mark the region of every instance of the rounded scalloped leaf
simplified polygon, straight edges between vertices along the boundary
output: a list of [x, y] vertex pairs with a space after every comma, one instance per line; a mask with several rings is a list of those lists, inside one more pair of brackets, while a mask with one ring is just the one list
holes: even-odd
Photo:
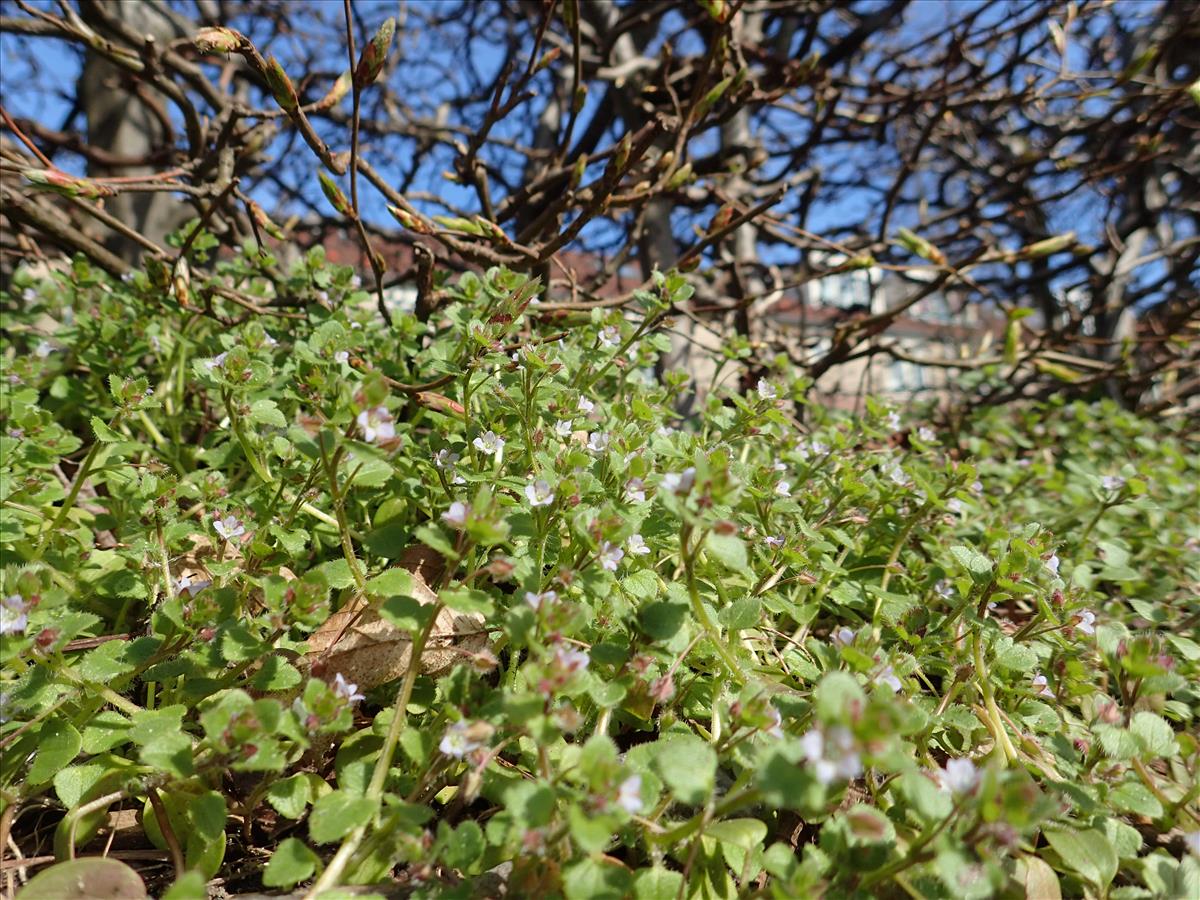
[[101, 857], [86, 857], [57, 864], [37, 874], [17, 895], [18, 900], [142, 900], [149, 896], [142, 878], [130, 867], [114, 859]]

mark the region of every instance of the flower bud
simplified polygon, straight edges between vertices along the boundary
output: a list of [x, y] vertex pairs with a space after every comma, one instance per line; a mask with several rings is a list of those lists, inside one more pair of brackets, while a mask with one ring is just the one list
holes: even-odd
[[299, 99], [293, 84], [279, 62], [274, 56], [270, 56], [267, 60], [266, 68], [264, 73], [270, 89], [276, 101], [285, 112], [292, 114], [296, 112], [299, 106]]
[[374, 82], [381, 72], [395, 32], [395, 18], [389, 17], [380, 27], [364, 49], [354, 73], [354, 86], [360, 91]]
[[207, 27], [199, 30], [193, 38], [193, 45], [202, 53], [215, 53], [226, 54], [242, 49], [247, 43], [246, 37], [236, 30], [224, 27]]

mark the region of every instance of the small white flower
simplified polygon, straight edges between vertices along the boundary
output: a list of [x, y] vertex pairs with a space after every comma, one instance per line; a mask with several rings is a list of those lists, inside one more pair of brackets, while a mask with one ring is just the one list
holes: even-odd
[[23, 633], [28, 625], [28, 613], [30, 606], [20, 594], [13, 594], [0, 599], [0, 634], [16, 634]]
[[853, 735], [845, 727], [832, 728], [827, 736], [814, 728], [801, 737], [801, 749], [807, 759], [813, 766], [814, 775], [820, 784], [829, 784], [839, 779], [844, 780], [856, 778], [862, 771], [861, 760], [854, 743]]
[[460, 759], [483, 746], [480, 742], [473, 740], [469, 734], [471, 725], [465, 721], [459, 721], [450, 725], [444, 735], [439, 745], [440, 752], [447, 756]]
[[457, 529], [461, 529], [465, 527], [470, 510], [468, 506], [461, 501], [455, 501], [442, 516], [443, 521], [452, 527]]
[[346, 700], [348, 703], [353, 704], [358, 701], [365, 699], [365, 695], [358, 692], [358, 685], [347, 681], [341, 673], [336, 673], [333, 687], [335, 695]]
[[646, 501], [645, 486], [643, 480], [635, 477], [630, 479], [625, 486], [625, 498], [627, 502], [634, 503], [640, 503]]
[[954, 514], [961, 514], [963, 510], [963, 503], [957, 498], [951, 498], [947, 500], [946, 505], [947, 510]]
[[624, 780], [618, 788], [617, 805], [633, 816], [643, 811], [643, 803], [641, 797], [642, 780], [640, 775], [634, 773]]
[[810, 439], [798, 443], [795, 450], [802, 460], [806, 460], [814, 456], [820, 456], [824, 454], [829, 450], [828, 445], [818, 440]]
[[899, 415], [895, 410], [888, 413], [886, 420], [886, 424], [889, 430], [893, 431], [899, 431], [901, 427], [901, 420]]
[[531, 506], [536, 507], [547, 506], [553, 503], [555, 495], [548, 482], [542, 479], [538, 479], [524, 487], [524, 492]]
[[947, 579], [941, 579], [935, 585], [935, 593], [943, 599], [950, 600], [954, 595], [955, 591], [953, 585]]
[[1102, 477], [1102, 486], [1104, 490], [1112, 492], [1118, 492], [1125, 486], [1126, 481], [1123, 477], [1110, 475]]
[[433, 458], [435, 464], [438, 468], [452, 470], [460, 459], [460, 455], [444, 448], [438, 451]]
[[680, 473], [667, 473], [662, 476], [662, 485], [668, 490], [677, 494], [686, 494], [690, 492], [694, 484], [696, 471], [694, 467], [689, 467]]
[[884, 465], [882, 471], [892, 482], [899, 486], [905, 486], [908, 482], [908, 478], [901, 466], [895, 462], [891, 462]]
[[851, 645], [854, 641], [857, 633], [852, 629], [846, 626], [841, 626], [832, 633], [831, 638], [832, 642], [837, 646], [841, 647]]
[[810, 762], [814, 762], [819, 759], [824, 755], [824, 735], [818, 730], [812, 729], [801, 736], [800, 741], [801, 749], [805, 756]]
[[651, 552], [650, 548], [646, 545], [644, 539], [639, 533], [634, 533], [628, 539], [626, 545], [628, 552], [632, 555], [645, 555]]
[[353, 275], [349, 282], [351, 288], [356, 290], [360, 288], [362, 284], [361, 276], [357, 275]]
[[937, 779], [941, 788], [955, 796], [963, 796], [973, 792], [981, 780], [981, 774], [977, 767], [970, 759], [964, 758], [947, 760], [943, 770], [939, 770], [936, 774]]
[[610, 325], [604, 327], [599, 334], [599, 340], [602, 346], [609, 348], [615, 347], [620, 342], [620, 331], [616, 326]]
[[263, 341], [264, 346], [271, 348], [274, 348], [278, 346], [279, 341], [269, 334], [264, 334]]
[[791, 485], [789, 481], [785, 480], [781, 480], [775, 485], [774, 492], [777, 496], [784, 497], [790, 497], [790, 493]]
[[1036, 689], [1038, 694], [1043, 697], [1054, 698], [1054, 692], [1049, 687], [1046, 677], [1042, 673], [1038, 673], [1031, 679], [1031, 685]]
[[1084, 610], [1075, 614], [1073, 624], [1074, 628], [1083, 633], [1089, 635], [1095, 634], [1095, 614], [1090, 610]]
[[1056, 553], [1052, 553], [1048, 558], [1044, 560], [1044, 564], [1053, 576], [1057, 577], [1059, 574], [1060, 561]]
[[378, 406], [358, 413], [356, 421], [362, 434], [363, 440], [369, 443], [389, 441], [395, 438], [394, 418], [384, 406]]
[[780, 711], [773, 705], [769, 705], [767, 713], [773, 723], [769, 727], [765, 729], [767, 735], [776, 738], [782, 739], [784, 736], [782, 725], [782, 717]]
[[577, 672], [586, 670], [590, 662], [590, 657], [587, 652], [565, 647], [561, 645], [556, 648], [554, 656], [554, 664], [564, 675], [571, 675]]
[[902, 683], [896, 675], [892, 666], [890, 664], [885, 666], [875, 678], [875, 682], [883, 685], [891, 689], [892, 693], [898, 693], [903, 687]]
[[28, 287], [23, 290], [21, 295], [24, 302], [33, 302], [38, 296], [34, 288]]
[[35, 347], [34, 353], [38, 357], [44, 359], [46, 358], [55, 351], [55, 347], [47, 341], [43, 340]]
[[936, 433], [931, 429], [926, 426], [921, 426], [917, 432], [917, 437], [922, 441], [926, 443], [934, 443], [936, 440]]
[[587, 446], [590, 451], [597, 454], [602, 453], [608, 448], [610, 440], [609, 435], [605, 432], [593, 432], [589, 434]]
[[334, 361], [338, 363], [348, 363], [349, 359], [349, 352], [345, 350], [339, 350], [334, 353]]
[[227, 355], [227, 351], [221, 353], [214, 357], [209, 359], [203, 360], [204, 367], [210, 372], [218, 367], [223, 367]]
[[327, 291], [323, 290], [318, 290], [315, 295], [318, 301], [323, 304], [328, 304], [329, 300], [329, 295]]
[[230, 541], [245, 534], [245, 527], [236, 517], [231, 514], [219, 519], [214, 519], [213, 524], [214, 529], [225, 541]]
[[971, 491], [977, 495], [983, 494], [983, 483], [979, 480], [977, 480], [972, 483], [971, 487]]
[[610, 542], [606, 541], [601, 544], [599, 551], [598, 560], [603, 568], [609, 571], [616, 571], [619, 563], [624, 556], [624, 552], [620, 547]]
[[784, 545], [785, 541], [782, 536], [773, 536], [769, 535], [764, 537], [763, 541], [769, 548], [776, 549], [780, 548]]
[[776, 387], [765, 379], [759, 379], [756, 389], [760, 399], [767, 401], [772, 401], [776, 399], [778, 395]]
[[1184, 833], [1184, 842], [1187, 849], [1190, 854], [1196, 857], [1200, 857], [1200, 830]]
[[193, 580], [190, 575], [186, 575], [176, 581], [174, 585], [176, 596], [186, 593], [189, 597], [193, 597], [201, 591], [212, 584], [211, 580], [207, 579], [201, 579]]
[[837, 776], [843, 779], [848, 780], [858, 777], [862, 773], [863, 768], [853, 736], [848, 729], [840, 726], [831, 729], [828, 742], [833, 744], [833, 751], [827, 757], [835, 762]]
[[656, 435], [663, 437], [670, 437], [676, 433], [676, 429], [665, 425], [660, 425], [655, 430]]
[[557, 594], [553, 589], [538, 593], [525, 591], [524, 598], [525, 602], [535, 611], [539, 611], [545, 605], [550, 605], [556, 602], [558, 598]]
[[581, 396], [579, 399], [578, 406], [579, 411], [585, 414], [591, 413], [595, 408], [595, 404], [586, 397]]
[[571, 436], [573, 429], [573, 421], [569, 419], [562, 419], [557, 421], [554, 427], [555, 434], [561, 439], [565, 439]]
[[498, 456], [502, 451], [506, 440], [496, 435], [493, 431], [489, 430], [475, 438], [472, 443], [479, 451], [487, 455]]

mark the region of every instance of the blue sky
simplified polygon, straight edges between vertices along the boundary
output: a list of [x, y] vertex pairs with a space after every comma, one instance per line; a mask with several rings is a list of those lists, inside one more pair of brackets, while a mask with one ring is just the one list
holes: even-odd
[[[80, 69], [80, 54], [60, 41], [32, 38], [37, 51], [32, 66], [17, 49], [18, 38], [0, 34], [0, 60], [6, 107], [17, 117], [31, 117], [54, 128], [67, 127], [73, 86]], [[398, 76], [419, 87], [420, 96], [412, 101], [420, 113], [431, 113], [438, 103], [454, 93], [455, 81], [463, 82], [473, 66], [485, 83], [495, 76], [502, 62], [496, 41], [476, 38], [467, 48], [423, 46], [423, 37], [401, 30], [396, 50], [407, 62]], [[834, 182], [871, 172], [872, 161], [834, 146], [822, 150], [814, 159], [826, 181], [805, 225], [819, 232], [871, 220], [879, 196], [859, 188], [837, 188]], [[912, 4], [899, 37], [910, 44], [939, 39], [951, 14], [961, 13], [968, 4], [926, 0]], [[1099, 239], [1104, 217], [1090, 191], [1081, 200], [1057, 206], [1058, 221], [1050, 221], [1051, 232], [1074, 230], [1084, 239]], [[475, 192], [441, 177], [448, 155], [439, 163], [426, 166], [412, 183], [412, 190], [441, 198], [449, 204], [475, 210]], [[260, 48], [266, 53], [276, 53], [294, 77], [299, 75], [297, 59], [312, 23], [295, 22], [295, 32]], [[311, 198], [316, 198], [316, 161], [303, 150], [288, 154], [294, 173], [293, 185]], [[812, 123], [800, 115], [776, 111], [768, 121], [784, 143], [801, 140]], [[355, 8], [370, 30], [398, 8], [394, 0], [359, 0]], [[397, 158], [391, 161], [382, 148], [366, 145], [364, 150], [382, 171], [401, 171], [411, 146], [399, 141], [392, 149]], [[377, 223], [394, 226], [379, 195], [367, 186], [362, 192], [364, 216]], [[529, 130], [521, 111], [494, 128], [495, 137], [519, 137]], [[270, 182], [259, 182], [252, 192], [269, 209], [277, 207], [282, 195]], [[784, 264], [796, 261], [796, 251], [785, 248], [763, 248], [764, 261]], [[999, 21], [1015, 6], [1002, 4], [986, 8], [981, 22]], [[445, 0], [423, 0], [420, 11], [436, 14], [456, 7]], [[66, 169], [81, 174], [81, 160], [67, 153], [55, 160]], [[340, 57], [327, 60], [317, 59], [331, 77], [347, 65]], [[923, 179], [932, 174], [916, 173], [906, 194], [918, 199]], [[699, 136], [692, 144], [692, 155], [702, 155], [713, 134]], [[580, 123], [585, 123], [599, 101], [599, 89], [590, 96]], [[602, 238], [607, 225], [599, 222], [585, 230], [585, 237]], [[915, 224], [906, 210], [892, 221], [891, 228]], [[0, 0], [4, 15], [25, 15], [9, 0]], [[444, 212], [434, 203], [416, 198], [416, 204], [428, 212]], [[252, 21], [235, 23], [254, 38], [259, 30]], [[318, 10], [331, 12], [340, 23], [340, 4], [330, 3]], [[679, 232], [687, 232], [691, 216], [679, 213]], [[1060, 179], [1051, 166], [1043, 179]], [[82, 130], [84, 120], [78, 115], [71, 124]], [[281, 140], [273, 150], [281, 155], [287, 146]], [[324, 90], [325, 83], [314, 84], [315, 95]], [[711, 212], [703, 212], [698, 219], [703, 223]], [[508, 162], [510, 172], [518, 160]], [[785, 200], [782, 210], [795, 200]], [[599, 173], [596, 166], [588, 177]]]

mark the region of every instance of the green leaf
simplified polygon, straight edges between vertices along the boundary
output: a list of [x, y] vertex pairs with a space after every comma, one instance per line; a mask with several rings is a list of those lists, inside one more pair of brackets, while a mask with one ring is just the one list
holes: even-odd
[[643, 569], [626, 576], [621, 582], [622, 588], [637, 599], [648, 600], [656, 596], [659, 591], [658, 579], [653, 569]]
[[279, 410], [275, 401], [268, 399], [260, 399], [251, 404], [248, 417], [249, 421], [255, 424], [263, 424], [285, 429], [288, 423], [283, 413]]
[[111, 900], [141, 900], [148, 896], [144, 883], [139, 875], [130, 867], [115, 859], [93, 856], [59, 863], [40, 872], [20, 890], [21, 900], [94, 900], [101, 897]]
[[848, 672], [840, 671], [832, 671], [823, 676], [815, 691], [815, 699], [817, 714], [822, 721], [828, 723], [845, 721], [855, 715], [856, 710], [861, 710], [865, 703], [865, 695], [856, 678]]
[[1096, 829], [1082, 831], [1047, 829], [1044, 833], [1047, 841], [1065, 865], [1102, 890], [1107, 887], [1117, 872], [1119, 861], [1116, 853], [1104, 833]]
[[299, 773], [272, 783], [266, 792], [266, 799], [274, 809], [286, 818], [296, 820], [302, 816], [310, 800], [310, 788], [307, 774]]
[[893, 843], [895, 839], [895, 829], [890, 819], [878, 810], [865, 804], [860, 803], [853, 806], [844, 813], [849, 838], [851, 845], [860, 844]]
[[446, 607], [457, 612], [473, 614], [491, 615], [494, 611], [494, 607], [491, 597], [483, 591], [478, 589], [461, 586], [444, 590], [439, 593], [439, 597]]
[[70, 764], [82, 749], [82, 739], [80, 734], [71, 723], [59, 718], [52, 718], [45, 722], [38, 733], [37, 752], [26, 776], [27, 783], [31, 785], [39, 785], [49, 782], [59, 770]]
[[1005, 636], [998, 639], [993, 646], [994, 659], [997, 665], [1010, 671], [1027, 672], [1035, 668], [1037, 663], [1037, 655], [1032, 649], [1022, 644], [1014, 644], [1011, 637]]
[[655, 757], [656, 770], [677, 800], [690, 805], [702, 804], [714, 790], [718, 758], [712, 747], [697, 736], [678, 734], [659, 740]]
[[382, 597], [411, 596], [413, 588], [413, 578], [410, 572], [401, 568], [391, 568], [367, 581], [368, 592], [375, 596]]
[[466, 870], [481, 859], [486, 848], [486, 844], [481, 827], [474, 821], [468, 820], [461, 823], [451, 834], [442, 853], [443, 863], [455, 869]]
[[356, 828], [367, 824], [373, 816], [377, 807], [376, 802], [370, 798], [351, 793], [345, 790], [336, 790], [316, 800], [309, 818], [309, 831], [311, 839], [316, 843], [323, 844], [340, 840]]
[[91, 425], [98, 441], [105, 443], [113, 443], [129, 440], [111, 428], [104, 421], [94, 415], [91, 419]]
[[683, 883], [682, 873], [658, 865], [652, 868], [639, 870], [635, 875], [633, 887], [635, 900], [675, 900]]
[[971, 576], [976, 583], [986, 583], [989, 579], [992, 569], [992, 562], [984, 555], [975, 549], [964, 545], [955, 545], [950, 548], [950, 553]]
[[1129, 730], [1137, 741], [1143, 758], [1154, 758], [1171, 755], [1175, 749], [1175, 734], [1169, 723], [1156, 714], [1148, 711], [1140, 711], [1131, 718]]
[[748, 566], [748, 558], [745, 544], [741, 539], [734, 535], [719, 534], [711, 531], [706, 538], [706, 547], [711, 554], [728, 568], [737, 572], [745, 571]]
[[758, 847], [766, 837], [768, 827], [762, 821], [752, 818], [736, 818], [717, 822], [706, 828], [704, 833], [720, 842], [729, 843], [748, 850]]
[[224, 797], [216, 791], [208, 791], [189, 800], [187, 804], [187, 816], [190, 826], [187, 832], [185, 854], [188, 866], [197, 869], [208, 878], [215, 876], [224, 857], [226, 845], [225, 825], [227, 813]]
[[609, 817], [587, 812], [576, 805], [570, 805], [567, 811], [567, 817], [572, 840], [586, 853], [593, 854], [602, 852], [612, 840], [615, 829]]
[[1018, 877], [1025, 890], [1025, 895], [1028, 900], [1061, 900], [1062, 896], [1058, 877], [1051, 866], [1038, 856], [1022, 856], [1017, 863], [1019, 872], [1024, 871]]
[[758, 624], [762, 613], [762, 606], [757, 597], [748, 596], [740, 598], [721, 610], [718, 614], [718, 620], [729, 630], [736, 631], [753, 627]]
[[338, 590], [347, 588], [354, 584], [354, 577], [346, 559], [342, 558], [329, 561], [318, 566], [314, 571], [319, 572], [330, 587]]
[[897, 780], [898, 788], [909, 804], [925, 819], [931, 822], [940, 821], [950, 814], [953, 806], [951, 797], [935, 785], [932, 780], [919, 772], [911, 771], [903, 773]]
[[289, 837], [280, 842], [264, 871], [262, 877], [264, 886], [271, 887], [288, 888], [311, 877], [319, 860], [316, 854], [300, 840], [294, 837]]
[[415, 598], [407, 596], [392, 596], [384, 602], [379, 611], [381, 618], [398, 628], [408, 631], [418, 631], [425, 627], [434, 610], [434, 606], [430, 604], [424, 604]]
[[656, 641], [669, 641], [683, 628], [691, 613], [688, 605], [666, 601], [655, 601], [643, 606], [638, 617], [642, 630]]
[[1111, 791], [1108, 799], [1113, 808], [1119, 811], [1132, 813], [1156, 820], [1163, 815], [1163, 808], [1159, 800], [1140, 782], [1126, 782]]
[[567, 900], [623, 900], [628, 896], [632, 883], [631, 874], [625, 866], [613, 860], [588, 858], [572, 865], [564, 871], [564, 889]]
[[181, 875], [162, 896], [162, 900], [208, 900], [208, 893], [206, 889], [206, 880], [200, 872], [195, 870], [190, 870]]

